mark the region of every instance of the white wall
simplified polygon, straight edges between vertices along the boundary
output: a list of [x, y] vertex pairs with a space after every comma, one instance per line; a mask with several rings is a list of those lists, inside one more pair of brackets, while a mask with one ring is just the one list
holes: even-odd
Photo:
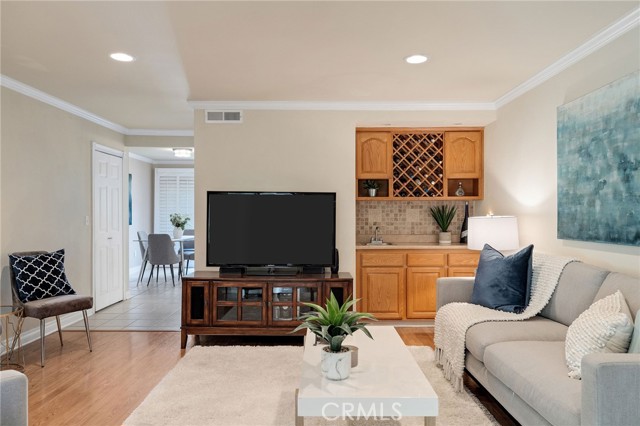
[[196, 263], [198, 270], [205, 269], [206, 261], [206, 192], [210, 190], [329, 191], [337, 193], [337, 246], [340, 252], [340, 270], [355, 275], [355, 130], [357, 126], [390, 124], [395, 125], [451, 126], [453, 122], [462, 122], [468, 126], [484, 125], [494, 119], [494, 113], [485, 111], [465, 112], [365, 112], [335, 111], [245, 111], [243, 124], [205, 124], [203, 111], [198, 110], [195, 116], [195, 197]]
[[636, 28], [555, 77], [498, 110], [497, 121], [485, 128], [485, 200], [477, 204], [476, 214], [512, 214], [518, 216], [522, 245], [533, 243], [537, 250], [574, 257], [589, 263], [636, 276], [640, 276], [640, 248], [636, 247], [565, 240], [557, 240], [557, 171], [556, 108], [640, 68], [640, 31]]
[[142, 161], [129, 157], [129, 172], [132, 176], [132, 225], [129, 226], [129, 268], [138, 268], [141, 264], [141, 255], [138, 243], [133, 241], [137, 238], [137, 231], [143, 231], [149, 233], [153, 232], [153, 202], [154, 180], [154, 166], [149, 162]]
[[[2, 197], [0, 205], [1, 217], [0, 265], [2, 269], [0, 300], [1, 304], [11, 304], [11, 294], [8, 267], [8, 254], [17, 251], [45, 250], [50, 251], [64, 248], [66, 252], [65, 267], [70, 282], [79, 294], [92, 295], [92, 228], [84, 222], [86, 217], [92, 218], [92, 141], [119, 150], [125, 150], [122, 135], [6, 88], [1, 88], [2, 113], [0, 182]], [[35, 321], [30, 320], [25, 323], [25, 332], [36, 325]]]

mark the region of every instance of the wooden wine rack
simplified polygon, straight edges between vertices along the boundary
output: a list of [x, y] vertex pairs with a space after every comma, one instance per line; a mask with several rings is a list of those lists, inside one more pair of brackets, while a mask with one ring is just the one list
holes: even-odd
[[[356, 200], [365, 201], [374, 199], [385, 200], [474, 200], [483, 199], [484, 172], [483, 161], [483, 129], [479, 128], [358, 128], [356, 132]], [[376, 191], [369, 191], [370, 186], [377, 187]], [[460, 186], [464, 194], [457, 193]]]
[[393, 197], [443, 197], [445, 193], [443, 172], [444, 132], [438, 133], [401, 133], [393, 134], [392, 146], [393, 164], [393, 171], [392, 185]]

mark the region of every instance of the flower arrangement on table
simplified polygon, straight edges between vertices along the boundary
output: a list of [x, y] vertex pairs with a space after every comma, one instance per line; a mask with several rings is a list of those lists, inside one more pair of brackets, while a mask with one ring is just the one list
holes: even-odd
[[190, 219], [187, 215], [183, 215], [180, 213], [172, 213], [174, 214], [170, 214], [170, 221], [172, 225], [176, 228], [179, 228], [183, 231], [186, 225], [190, 220]]

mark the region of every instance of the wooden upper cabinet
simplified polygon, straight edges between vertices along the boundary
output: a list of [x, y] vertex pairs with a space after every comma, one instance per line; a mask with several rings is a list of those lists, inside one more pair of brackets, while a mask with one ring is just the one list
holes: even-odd
[[392, 168], [392, 151], [391, 134], [387, 132], [358, 132], [356, 139], [356, 177], [362, 179], [387, 179], [390, 177]]
[[447, 131], [445, 134], [444, 155], [445, 165], [445, 173], [448, 178], [482, 178], [483, 157], [482, 154], [483, 150], [482, 135], [482, 131]]

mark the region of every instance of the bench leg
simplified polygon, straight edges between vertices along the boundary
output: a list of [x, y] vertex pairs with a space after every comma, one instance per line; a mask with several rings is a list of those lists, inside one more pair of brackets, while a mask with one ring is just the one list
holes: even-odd
[[40, 322], [40, 327], [41, 347], [41, 367], [45, 366], [44, 360], [45, 356], [45, 340], [44, 342], [45, 336], [45, 319], [41, 319]]
[[63, 346], [62, 332], [61, 328], [60, 319], [58, 315], [56, 315], [56, 321], [58, 330], [59, 338], [61, 346]]
[[92, 352], [92, 343], [90, 333], [88, 317], [86, 311], [87, 310], [83, 310], [83, 315], [85, 326], [86, 333], [88, 341], [90, 352]]

